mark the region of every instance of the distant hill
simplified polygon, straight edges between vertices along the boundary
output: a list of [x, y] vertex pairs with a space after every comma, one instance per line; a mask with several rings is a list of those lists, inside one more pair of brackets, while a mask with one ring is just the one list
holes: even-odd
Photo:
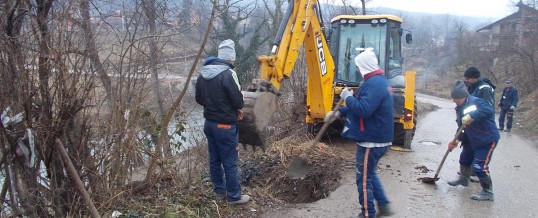
[[373, 8], [371, 11], [375, 13], [386, 14], [393, 14], [398, 16], [404, 19], [404, 25], [407, 20], [422, 20], [427, 17], [429, 22], [439, 24], [444, 24], [448, 17], [452, 20], [459, 20], [465, 23], [472, 29], [478, 29], [489, 24], [494, 22], [502, 18], [502, 17], [495, 18], [477, 17], [463, 16], [459, 16], [447, 14], [419, 13], [421, 12], [411, 12], [394, 9], [390, 8], [381, 7], [377, 8]]

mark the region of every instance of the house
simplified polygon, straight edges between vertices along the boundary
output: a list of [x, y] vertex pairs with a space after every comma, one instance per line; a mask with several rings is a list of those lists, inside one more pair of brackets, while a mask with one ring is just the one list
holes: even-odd
[[483, 50], [495, 51], [505, 49], [524, 48], [536, 41], [535, 39], [538, 32], [538, 10], [525, 4], [521, 1], [515, 6], [518, 7], [518, 11], [512, 14], [486, 26], [478, 30], [476, 32], [487, 38], [486, 44], [481, 46]]

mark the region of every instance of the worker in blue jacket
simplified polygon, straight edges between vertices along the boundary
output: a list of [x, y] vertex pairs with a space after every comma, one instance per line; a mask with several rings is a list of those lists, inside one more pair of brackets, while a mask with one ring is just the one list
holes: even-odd
[[330, 122], [336, 118], [341, 116], [345, 117], [345, 126], [342, 133], [343, 137], [351, 140], [357, 143], [356, 160], [356, 180], [359, 196], [359, 202], [362, 207], [362, 214], [358, 217], [375, 217], [376, 215], [374, 200], [377, 201], [379, 209], [377, 216], [387, 216], [393, 214], [390, 205], [376, 171], [377, 165], [380, 159], [387, 151], [392, 143], [394, 127], [393, 120], [393, 98], [391, 94], [391, 89], [385, 76], [383, 71], [379, 68], [377, 58], [372, 48], [368, 48], [355, 57], [355, 63], [364, 81], [357, 93], [353, 96], [353, 90], [346, 88], [341, 92], [340, 97], [345, 100], [346, 106], [340, 108], [335, 114], [329, 112], [326, 117], [326, 121]]
[[[456, 105], [457, 122], [458, 126], [464, 125], [467, 139], [471, 149], [462, 152], [460, 156], [460, 174], [457, 180], [452, 182], [458, 184], [463, 185], [468, 184], [470, 175], [469, 168], [476, 174], [479, 180], [482, 190], [479, 194], [473, 195], [471, 199], [481, 201], [494, 200], [491, 175], [488, 167], [491, 161], [494, 150], [500, 138], [499, 132], [496, 126], [494, 116], [494, 111], [490, 104], [482, 99], [474, 96], [470, 96], [463, 81], [457, 81], [451, 92], [451, 96]], [[457, 147], [459, 141], [456, 142], [452, 141], [448, 144], [448, 149], [452, 150]]]
[[[495, 106], [495, 102], [494, 91], [496, 87], [492, 84], [490, 80], [482, 76], [480, 71], [475, 67], [471, 66], [465, 70], [464, 75], [465, 83], [467, 86], [467, 90], [471, 96], [475, 96], [484, 100], [490, 105], [494, 108]], [[461, 134], [461, 141], [462, 153], [468, 152], [472, 151], [467, 140], [465, 132]], [[471, 177], [470, 181], [475, 182], [479, 182], [475, 177], [476, 175], [469, 169], [463, 169], [471, 172]], [[453, 186], [462, 185], [467, 186], [467, 184], [459, 184], [456, 180], [448, 183]]]
[[[518, 102], [518, 91], [513, 85], [513, 81], [509, 79], [510, 80], [506, 80], [502, 95], [500, 101], [498, 105], [501, 109], [499, 116], [499, 130], [503, 130], [506, 132], [510, 132], [512, 127], [513, 118], [513, 114]], [[506, 130], [504, 128], [505, 116], [507, 120], [506, 125]]]

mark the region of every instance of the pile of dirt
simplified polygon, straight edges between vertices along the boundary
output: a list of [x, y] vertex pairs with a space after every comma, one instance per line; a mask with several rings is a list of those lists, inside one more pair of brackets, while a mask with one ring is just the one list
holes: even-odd
[[259, 153], [254, 157], [250, 158], [241, 164], [241, 179], [245, 185], [248, 185], [255, 189], [260, 188], [266, 189], [272, 196], [286, 203], [310, 203], [326, 197], [339, 186], [339, 182], [341, 178], [341, 169], [344, 162], [342, 157], [334, 153], [332, 148], [320, 142], [314, 149], [311, 155], [302, 157], [309, 161], [309, 165], [313, 168], [306, 176], [298, 179], [291, 179], [287, 174], [290, 160], [296, 154], [304, 154], [310, 143], [297, 143], [311, 140], [302, 136], [291, 136], [273, 144], [266, 153]]
[[313, 167], [310, 173], [304, 177], [299, 179], [291, 179], [287, 176], [275, 181], [268, 181], [271, 186], [272, 193], [278, 198], [289, 203], [310, 203], [325, 198], [338, 187], [341, 177], [339, 169], [340, 163], [340, 159], [322, 156], [322, 157], [313, 160], [311, 164]]

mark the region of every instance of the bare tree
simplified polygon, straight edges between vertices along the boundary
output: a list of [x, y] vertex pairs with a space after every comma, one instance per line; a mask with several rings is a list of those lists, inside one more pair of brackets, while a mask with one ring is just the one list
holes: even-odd
[[[156, 83], [160, 68], [176, 58], [159, 59], [164, 49], [173, 50], [177, 49], [175, 42], [180, 41], [182, 33], [166, 22], [164, 14], [173, 10], [168, 2], [146, 1], [147, 10], [143, 11], [143, 2], [119, 1], [112, 2], [83, 0], [75, 1], [20, 1], [10, 0], [0, 3], [0, 22], [3, 27], [0, 31], [0, 65], [1, 73], [0, 103], [3, 123], [0, 127], [2, 142], [1, 154], [6, 158], [0, 159], [2, 174], [7, 179], [1, 181], [1, 205], [10, 216], [49, 217], [83, 214], [86, 206], [81, 199], [78, 189], [69, 184], [77, 179], [68, 173], [55, 145], [62, 145], [86, 189], [91, 190], [89, 195], [99, 208], [105, 209], [110, 203], [110, 198], [121, 198], [129, 188], [124, 185], [134, 177], [136, 164], [151, 158], [162, 160], [162, 143], [170, 140], [167, 128], [173, 113], [180, 117], [178, 102], [164, 117], [155, 103], [154, 94], [160, 92], [163, 108], [172, 103], [162, 91], [162, 86]], [[147, 140], [151, 135], [162, 136], [161, 142]], [[183, 97], [189, 85], [187, 81], [182, 92]], [[195, 68], [196, 64], [191, 68], [191, 76]], [[147, 82], [152, 75], [154, 80]], [[154, 9], [147, 5], [153, 3]], [[170, 90], [171, 95], [178, 95]], [[154, 144], [161, 144], [155, 149]]]
[[[214, 1], [213, 10], [210, 17], [209, 22], [208, 28], [204, 39], [189, 73], [186, 83], [180, 95], [174, 102], [171, 107], [168, 111], [166, 115], [161, 118], [161, 123], [169, 123], [173, 115], [180, 105], [182, 99], [187, 91], [188, 85], [194, 73], [196, 65], [202, 54], [205, 45], [209, 37], [210, 29], [216, 14], [216, 1]], [[145, 178], [145, 182], [151, 186], [156, 182], [156, 175], [157, 164], [163, 160], [160, 156], [160, 153], [162, 150], [163, 145], [168, 138], [167, 128], [162, 128], [159, 134], [155, 150], [155, 155], [151, 158]]]

